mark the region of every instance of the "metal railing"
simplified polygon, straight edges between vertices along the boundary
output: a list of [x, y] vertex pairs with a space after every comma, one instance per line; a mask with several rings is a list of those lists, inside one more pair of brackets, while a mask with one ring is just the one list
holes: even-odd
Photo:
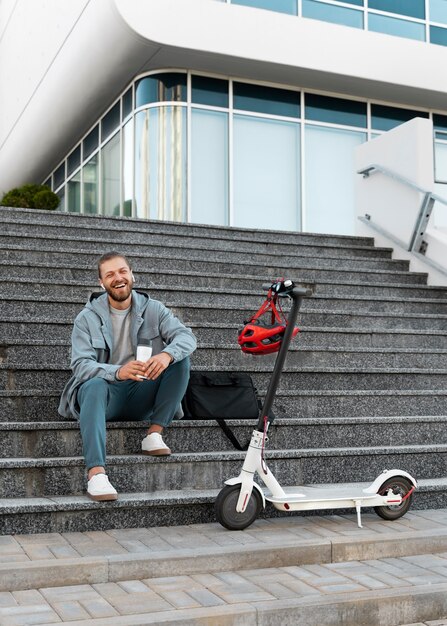
[[412, 189], [421, 193], [423, 197], [419, 211], [409, 243], [398, 239], [379, 225], [373, 223], [369, 214], [359, 218], [370, 225], [405, 249], [416, 254], [425, 255], [427, 250], [427, 244], [423, 239], [428, 225], [435, 202], [440, 202], [447, 206], [447, 199], [440, 196], [419, 186], [409, 179], [384, 166], [377, 164], [370, 164], [370, 165], [356, 172], [366, 178], [375, 173], [381, 173]]

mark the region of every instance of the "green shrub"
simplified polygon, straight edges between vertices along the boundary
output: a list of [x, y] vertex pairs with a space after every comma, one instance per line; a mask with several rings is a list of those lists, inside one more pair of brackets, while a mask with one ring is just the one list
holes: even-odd
[[0, 206], [54, 210], [59, 206], [60, 198], [45, 185], [27, 184], [21, 187], [12, 189], [5, 194], [0, 202]]

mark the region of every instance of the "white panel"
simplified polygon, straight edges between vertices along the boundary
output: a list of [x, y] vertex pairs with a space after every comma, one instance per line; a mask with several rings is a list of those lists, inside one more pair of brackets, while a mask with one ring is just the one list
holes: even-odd
[[[18, 0], [13, 11], [9, 16], [9, 21], [0, 42], [0, 80], [0, 109], [2, 113], [0, 117], [0, 146], [8, 132], [20, 117], [32, 97], [34, 92], [57, 56], [65, 41], [88, 1], [86, 0], [71, 0], [65, 3], [58, 0]], [[0, 24], [3, 14], [0, 10]], [[10, 86], [6, 90], [5, 85]]]
[[[429, 119], [416, 118], [358, 147], [356, 151], [356, 171], [372, 165], [377, 164], [389, 169], [427, 191], [434, 191], [433, 126]], [[423, 198], [423, 194], [402, 183], [379, 172], [371, 174], [367, 179], [357, 175], [356, 188], [357, 197], [356, 203], [359, 216], [370, 215], [372, 223], [385, 230], [405, 245], [409, 245]]]

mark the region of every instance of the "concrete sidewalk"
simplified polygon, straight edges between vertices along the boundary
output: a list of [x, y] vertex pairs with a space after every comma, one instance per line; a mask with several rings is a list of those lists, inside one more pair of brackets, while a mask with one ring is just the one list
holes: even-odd
[[447, 624], [447, 510], [411, 511], [397, 522], [387, 522], [372, 514], [363, 514], [364, 529], [358, 529], [355, 515], [337, 516], [293, 516], [257, 521], [245, 531], [230, 532], [215, 524], [118, 530], [99, 532], [6, 536], [0, 537], [0, 626], [70, 623], [74, 626], [136, 626], [142, 624], [212, 624], [338, 626], [389, 626], [407, 624]]

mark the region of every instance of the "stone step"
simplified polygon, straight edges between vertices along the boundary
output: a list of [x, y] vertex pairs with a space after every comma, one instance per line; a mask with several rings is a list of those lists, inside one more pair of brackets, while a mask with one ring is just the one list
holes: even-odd
[[[279, 482], [283, 484], [305, 484], [343, 482], [347, 476], [362, 476], [363, 480], [370, 482], [385, 469], [397, 467], [418, 478], [442, 478], [445, 474], [445, 465], [447, 461], [447, 444], [431, 445], [383, 446], [363, 448], [358, 447], [269, 450], [265, 454], [268, 465]], [[237, 451], [174, 453], [168, 457], [152, 457], [139, 454], [117, 456], [107, 455], [107, 474], [118, 492], [152, 492], [176, 490], [198, 490], [219, 488], [228, 477], [239, 475], [245, 454]], [[86, 488], [85, 467], [82, 457], [48, 457], [44, 458], [0, 458], [0, 498], [20, 498], [82, 495]]]
[[[371, 295], [381, 295], [381, 289], [389, 290], [389, 295], [396, 295], [396, 290], [405, 290], [404, 295], [411, 297], [446, 298], [446, 288], [425, 285], [427, 274], [403, 272], [344, 270], [338, 267], [333, 269], [295, 268], [292, 274], [288, 274], [295, 282], [311, 286], [316, 293], [327, 294], [351, 293], [358, 296], [376, 289]], [[255, 275], [250, 275], [243, 264], [230, 264], [230, 270], [225, 270], [220, 263], [215, 264], [212, 258], [208, 259], [207, 264], [209, 271], [204, 271], [203, 262], [191, 262], [185, 259], [180, 263], [170, 259], [154, 259], [149, 262], [138, 262], [137, 286], [151, 288], [156, 287], [162, 279], [164, 283], [204, 288], [237, 288], [253, 294], [260, 291], [260, 286], [273, 280], [278, 275], [264, 268]], [[95, 264], [70, 263], [61, 258], [56, 266], [52, 263], [36, 261], [30, 266], [25, 255], [19, 256], [13, 261], [3, 259], [0, 268], [0, 277], [5, 280], [13, 279], [19, 282], [30, 280], [45, 280], [65, 283], [98, 285], [98, 278]]]
[[[334, 348], [382, 348], [447, 350], [447, 330], [431, 330], [419, 329], [415, 332], [411, 330], [382, 330], [374, 328], [346, 328], [309, 327], [300, 324], [299, 349], [313, 347], [320, 348], [324, 346]], [[73, 326], [73, 318], [36, 318], [30, 319], [26, 316], [7, 319], [0, 316], [0, 336], [5, 346], [17, 343], [31, 343], [41, 341], [34, 338], [47, 336], [52, 338], [48, 345], [55, 341], [69, 343]], [[193, 331], [199, 343], [235, 343], [242, 323], [188, 322], [189, 326]]]
[[[391, 330], [381, 331], [377, 329], [365, 329], [359, 328], [347, 329], [307, 327], [300, 324], [300, 331], [299, 338], [292, 343], [291, 350], [296, 346], [299, 350], [312, 348], [317, 350], [323, 348], [331, 349], [342, 348], [348, 349], [386, 348], [399, 350], [406, 349], [429, 350], [438, 351], [447, 349], [447, 331], [418, 330], [417, 333], [403, 330]], [[200, 345], [213, 342], [220, 345], [225, 344], [235, 345], [241, 324], [207, 324], [202, 325], [189, 323]]]
[[[430, 417], [411, 416], [372, 418], [336, 418], [332, 417], [292, 419], [277, 418], [268, 432], [268, 450], [281, 450], [289, 447], [300, 448], [356, 447], [404, 445], [415, 445], [422, 441], [426, 445], [447, 444], [447, 417], [443, 415]], [[78, 422], [61, 421], [55, 422], [42, 421], [38, 422], [0, 422], [0, 456], [6, 458], [19, 458], [74, 457], [83, 455]], [[166, 432], [164, 438], [175, 453], [188, 453], [233, 450], [232, 446], [215, 420], [176, 420]], [[138, 452], [145, 433], [144, 425], [137, 422], [112, 422], [107, 425], [107, 452], [112, 455], [129, 455]], [[226, 420], [241, 445], [247, 442], [256, 424], [256, 420]]]
[[[301, 309], [302, 313], [308, 310], [355, 310], [359, 312], [382, 312], [400, 314], [442, 314], [446, 311], [447, 300], [438, 299], [404, 298], [400, 295], [390, 296], [353, 295], [345, 296], [340, 294], [334, 295], [322, 295], [315, 294], [304, 300]], [[26, 299], [33, 298], [40, 301], [52, 302], [75, 301], [83, 303], [90, 297], [91, 293], [98, 291], [98, 286], [71, 281], [71, 284], [63, 283], [57, 283], [47, 279], [37, 281], [4, 281], [5, 289], [8, 299]], [[253, 312], [261, 305], [264, 295], [262, 291], [253, 294], [233, 289], [199, 288], [188, 288], [187, 301], [192, 302], [210, 304], [217, 310], [223, 305], [245, 308], [253, 308]], [[159, 284], [152, 289], [145, 288], [153, 298], [163, 301], [180, 302], [185, 300], [184, 288], [165, 284]], [[288, 301], [281, 303], [287, 309]]]
[[[384, 390], [380, 389], [366, 390], [318, 390], [298, 387], [292, 390], [278, 390], [273, 408], [276, 416], [290, 418], [324, 418], [328, 415], [335, 417], [355, 417], [359, 415], [366, 417], [407, 416], [438, 416], [447, 415], [447, 393], [444, 389], [434, 390], [404, 390], [400, 389]], [[0, 422], [13, 422], [17, 421], [31, 423], [45, 421], [51, 423], [61, 419], [57, 411], [62, 386], [51, 390], [48, 386], [43, 389], [24, 389], [0, 391], [1, 407]], [[264, 399], [266, 390], [258, 388], [259, 398]]]
[[[214, 503], [218, 492], [222, 487], [223, 483], [215, 489], [195, 490], [172, 490], [168, 491], [125, 493], [121, 492], [117, 501], [105, 503], [93, 502], [85, 496], [62, 496], [19, 498], [5, 498], [0, 501], [0, 535], [24, 533], [40, 534], [70, 532], [102, 531], [117, 528], [147, 528], [165, 526], [193, 525], [200, 523], [215, 523]], [[447, 507], [447, 479], [422, 479], [418, 478], [418, 488], [410, 511], [438, 509]], [[279, 518], [284, 523], [288, 517], [300, 524], [302, 514], [286, 514], [276, 511], [271, 505], [267, 505], [264, 514], [267, 518]], [[395, 549], [410, 550], [411, 542], [402, 541], [394, 542]], [[391, 522], [391, 527], [398, 523], [400, 535], [404, 529], [399, 522]], [[327, 515], [344, 513], [338, 510], [334, 512], [327, 511]], [[380, 540], [384, 539], [384, 532], [379, 532]], [[439, 544], [434, 541], [433, 552]], [[265, 524], [264, 519], [254, 523]], [[137, 560], [136, 556], [132, 554], [132, 559]], [[370, 551], [369, 558], [375, 553]], [[237, 550], [241, 550], [240, 541]], [[368, 514], [368, 508], [363, 512]], [[232, 476], [228, 475], [225, 480]]]
[[[196, 248], [195, 246], [181, 248], [164, 244], [157, 245], [147, 244], [139, 246], [129, 243], [120, 247], [120, 252], [131, 258], [136, 271], [141, 263], [155, 257], [174, 260], [181, 268], [183, 259], [202, 263], [204, 271], [208, 271], [208, 261], [211, 255], [214, 262], [243, 264], [247, 269], [259, 266], [275, 268], [274, 275], [281, 270], [291, 274], [292, 268], [311, 267], [325, 268], [362, 269], [393, 271], [409, 271], [409, 262], [405, 260], [366, 258], [351, 256], [344, 258], [318, 256], [318, 250], [311, 256], [292, 254], [277, 254], [269, 252], [218, 250], [213, 248], [212, 243], [207, 247]], [[34, 239], [27, 244], [20, 237], [16, 243], [2, 243], [3, 257], [12, 261], [21, 258], [27, 258], [31, 261], [50, 262], [57, 264], [62, 255], [70, 263], [90, 264], [94, 268], [100, 254], [110, 251], [110, 246], [104, 245], [86, 246], [81, 242], [76, 245], [71, 241], [60, 246], [49, 240], [45, 246], [33, 245]]]
[[379, 259], [391, 259], [393, 249], [350, 244], [346, 246], [330, 244], [322, 238], [307, 242], [300, 241], [299, 234], [294, 242], [270, 241], [268, 239], [255, 241], [241, 238], [236, 240], [230, 236], [224, 237], [207, 233], [190, 235], [188, 232], [163, 234], [155, 231], [142, 232], [137, 229], [121, 231], [110, 231], [100, 227], [84, 229], [55, 226], [46, 226], [30, 231], [28, 225], [21, 229], [14, 224], [2, 228], [0, 236], [0, 245], [39, 249], [46, 249], [50, 246], [62, 251], [66, 246], [71, 247], [75, 241], [79, 248], [88, 251], [99, 247], [113, 249], [128, 248], [130, 241], [134, 255], [138, 256], [139, 252], [145, 252], [149, 246], [157, 251], [161, 247], [178, 249], [180, 255], [196, 249], [242, 253], [267, 254], [276, 256], [344, 258]]
[[[157, 289], [159, 284], [170, 285], [177, 285], [183, 288], [204, 289], [237, 290], [254, 295], [257, 293], [262, 294], [261, 285], [272, 281], [272, 275], [257, 276], [207, 273], [206, 272], [172, 270], [149, 271], [138, 271], [137, 287], [146, 290]], [[342, 296], [396, 297], [410, 299], [436, 299], [447, 300], [447, 287], [378, 282], [370, 283], [353, 280], [349, 281], [347, 276], [341, 276], [338, 281], [321, 278], [316, 282], [304, 282], [304, 286], [310, 286], [316, 295], [325, 296]], [[85, 287], [95, 291], [98, 287], [98, 278], [95, 268], [65, 267], [54, 267], [45, 263], [29, 266], [24, 260], [14, 263], [3, 261], [0, 267], [0, 279], [7, 283], [11, 283], [23, 290], [27, 284], [55, 284], [67, 286], [79, 286], [81, 290]]]
[[[447, 316], [439, 314], [422, 314], [410, 313], [396, 315], [390, 312], [379, 312], [371, 311], [363, 312], [340, 310], [321, 310], [308, 308], [311, 298], [307, 304], [303, 302], [303, 308], [299, 314], [297, 323], [299, 327], [337, 328], [352, 329], [364, 328], [373, 331], [397, 330], [404, 331], [416, 330], [435, 331], [445, 331], [447, 324]], [[205, 322], [216, 322], [216, 311], [201, 304], [179, 305], [174, 302], [164, 302], [185, 324]], [[249, 320], [254, 311], [253, 309], [237, 308], [226, 305], [220, 305], [219, 312], [227, 323], [233, 323], [241, 325], [241, 320]], [[74, 305], [65, 305], [65, 316], [68, 310], [80, 311]], [[2, 307], [6, 312], [7, 301], [3, 302]], [[64, 310], [62, 305], [59, 310], [62, 316]], [[19, 302], [17, 308], [21, 310]], [[39, 316], [38, 309], [35, 316]]]
[[[330, 310], [311, 308], [313, 303], [311, 298], [304, 302], [298, 318], [298, 326], [306, 326], [328, 328], [372, 328], [376, 330], [393, 329], [406, 329], [445, 330], [446, 326], [447, 316], [442, 314], [429, 314], [406, 312], [394, 313], [390, 311], [381, 312], [371, 311], [358, 311], [352, 306], [352, 310], [334, 309]], [[13, 322], [19, 317], [29, 320], [44, 319], [68, 319], [73, 320], [82, 309], [85, 303], [80, 299], [58, 301], [55, 297], [52, 301], [39, 300], [30, 296], [15, 298], [6, 294], [1, 301], [2, 319]], [[243, 320], [248, 320], [258, 308], [263, 300], [253, 297], [253, 306], [242, 306], [240, 302], [233, 306], [227, 302], [210, 307], [208, 303], [196, 302], [185, 297], [181, 304], [176, 301], [164, 301], [167, 307], [186, 324], [221, 321], [227, 323], [243, 324]]]
[[88, 230], [98, 228], [108, 231], [117, 231], [122, 232], [128, 230], [142, 232], [172, 234], [185, 233], [191, 235], [222, 238], [228, 237], [232, 239], [248, 239], [254, 241], [272, 241], [292, 243], [297, 241], [312, 243], [324, 241], [331, 245], [353, 245], [374, 247], [374, 241], [372, 237], [329, 235], [273, 230], [261, 230], [233, 227], [191, 224], [132, 218], [92, 216], [59, 212], [54, 212], [0, 207], [0, 222], [6, 224], [23, 225], [26, 231], [31, 224], [34, 231], [39, 232], [39, 228], [43, 226], [72, 227], [77, 230]]
[[[302, 344], [302, 338], [299, 334], [294, 340], [287, 355], [287, 365], [308, 367], [361, 368], [390, 368], [447, 369], [447, 350], [431, 349], [369, 348], [324, 347], [323, 343], [318, 346], [307, 347]], [[67, 341], [41, 340], [22, 341], [13, 340], [9, 343], [0, 343], [0, 364], [11, 367], [28, 362], [32, 363], [41, 362], [69, 363], [71, 355], [71, 343]], [[243, 353], [236, 342], [237, 334], [234, 332], [233, 343], [211, 343], [199, 342], [197, 349], [191, 358], [194, 369], [205, 369], [209, 367], [230, 366], [237, 369], [241, 366], [247, 366], [252, 358], [254, 364], [274, 365], [277, 354], [264, 355], [261, 360]]]
[[[443, 369], [430, 370], [418, 369], [395, 369], [368, 368], [366, 363], [363, 368], [330, 368], [286, 365], [281, 378], [280, 389], [291, 391], [298, 389], [332, 390], [441, 390], [447, 386], [447, 370]], [[16, 390], [29, 388], [42, 389], [61, 389], [71, 374], [67, 364], [47, 363], [18, 364], [12, 366], [0, 365], [0, 390]], [[258, 365], [253, 358], [244, 365], [238, 365], [237, 370], [249, 373], [258, 389], [267, 389], [272, 370], [266, 365]], [[208, 371], [234, 371], [234, 368], [224, 365], [215, 367], [207, 366]]]

